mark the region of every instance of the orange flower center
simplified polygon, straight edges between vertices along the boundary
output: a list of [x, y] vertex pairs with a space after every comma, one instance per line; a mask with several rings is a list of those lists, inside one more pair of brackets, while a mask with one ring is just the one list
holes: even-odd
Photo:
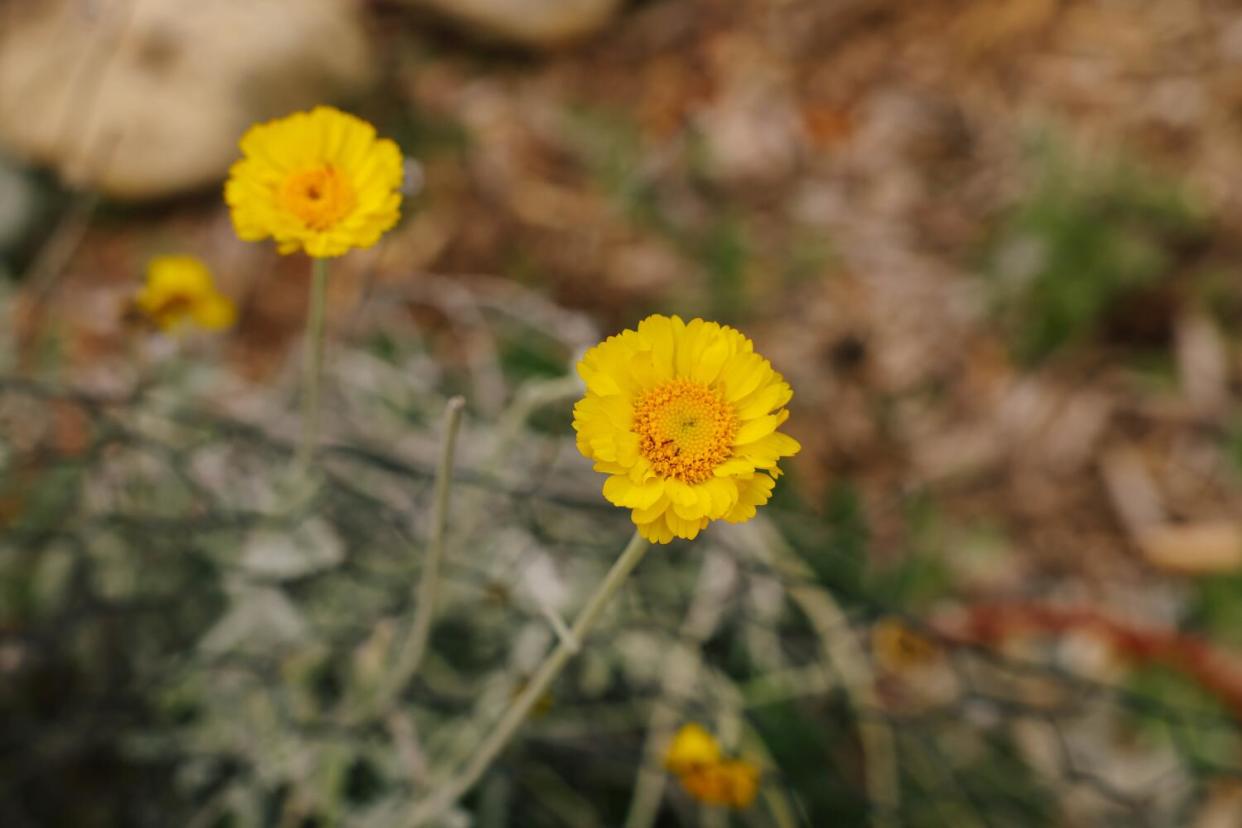
[[356, 200], [354, 189], [345, 175], [330, 164], [294, 172], [285, 179], [279, 190], [279, 200], [284, 209], [293, 214], [312, 230], [324, 231], [341, 221], [354, 207]]
[[634, 404], [634, 430], [640, 438], [640, 452], [661, 476], [693, 484], [709, 479], [716, 467], [730, 457], [738, 425], [735, 412], [720, 395], [703, 384], [684, 379], [676, 379], [643, 393]]

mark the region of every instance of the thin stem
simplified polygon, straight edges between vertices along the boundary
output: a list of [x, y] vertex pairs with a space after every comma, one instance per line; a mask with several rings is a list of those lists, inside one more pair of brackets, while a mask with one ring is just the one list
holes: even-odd
[[320, 413], [320, 393], [324, 346], [325, 310], [328, 269], [328, 260], [323, 258], [313, 258], [306, 328], [303, 391], [302, 436], [294, 467], [300, 472], [308, 470], [314, 455], [318, 437]]
[[[447, 811], [479, 780], [514, 735], [538, 700], [542, 698], [572, 656], [574, 648], [563, 638], [540, 666], [537, 671], [459, 773], [439, 786], [429, 797], [415, 804], [408, 823], [411, 828], [427, 824]], [[650, 545], [636, 532], [577, 617], [571, 630], [573, 641], [584, 642], [605, 607], [644, 556]]]
[[435, 483], [431, 535], [422, 575], [417, 588], [415, 615], [408, 634], [379, 700], [381, 708], [405, 687], [416, 673], [425, 653], [435, 611], [440, 568], [444, 553], [444, 543], [456, 444], [465, 402], [459, 395], [448, 400], [444, 417], [444, 435]]

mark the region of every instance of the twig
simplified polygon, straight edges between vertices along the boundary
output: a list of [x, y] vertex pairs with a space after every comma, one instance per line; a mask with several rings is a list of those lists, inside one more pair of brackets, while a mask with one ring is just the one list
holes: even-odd
[[545, 406], [580, 396], [583, 392], [583, 382], [574, 374], [547, 380], [528, 382], [520, 387], [511, 403], [498, 419], [493, 447], [484, 471], [492, 473], [497, 472], [522, 434], [527, 422], [534, 413]]
[[454, 285], [469, 285], [474, 301], [479, 308], [496, 313], [557, 340], [572, 353], [581, 350], [601, 339], [599, 330], [589, 315], [564, 308], [537, 292], [517, 284], [510, 280], [479, 273], [460, 273], [449, 276], [433, 273], [418, 273], [414, 278], [404, 281], [400, 290], [387, 287], [377, 293], [382, 296], [426, 303], [434, 302], [446, 283]]
[[378, 700], [382, 710], [408, 683], [422, 662], [434, 618], [440, 569], [444, 553], [446, 527], [456, 443], [465, 403], [459, 395], [448, 400], [444, 417], [444, 435], [435, 483], [431, 535], [423, 570], [417, 589], [415, 614], [408, 634]]
[[412, 718], [403, 710], [394, 710], [388, 717], [386, 722], [399, 758], [416, 785], [424, 784], [427, 772], [427, 763]]
[[549, 622], [560, 641], [570, 648], [572, 653], [577, 654], [582, 644], [576, 639], [558, 612], [548, 604], [541, 604], [540, 611]]
[[748, 708], [759, 707], [778, 703], [792, 698], [825, 694], [831, 691], [836, 683], [827, 669], [818, 662], [801, 667], [788, 668], [777, 672], [761, 674], [739, 686], [743, 699], [743, 707]]
[[[430, 796], [415, 803], [406, 824], [411, 828], [429, 823], [443, 814], [474, 786], [512, 738], [535, 704], [541, 699], [572, 656], [570, 648], [562, 640], [540, 667], [463, 768], [454, 776], [438, 786]], [[593, 628], [604, 608], [645, 555], [649, 544], [636, 532], [590, 598], [576, 620], [571, 631], [576, 640], [583, 641]]]

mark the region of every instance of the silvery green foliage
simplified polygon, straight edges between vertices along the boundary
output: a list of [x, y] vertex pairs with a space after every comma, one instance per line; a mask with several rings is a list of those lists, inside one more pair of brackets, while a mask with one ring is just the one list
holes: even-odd
[[[326, 444], [315, 474], [295, 480], [289, 470], [298, 427], [288, 385], [248, 386], [220, 370], [179, 371], [163, 384], [117, 398], [82, 396], [17, 380], [0, 381], [0, 586], [6, 623], [22, 632], [0, 646], [0, 685], [19, 687], [40, 664], [68, 665], [81, 677], [62, 729], [34, 717], [34, 701], [6, 700], [13, 720], [47, 743], [69, 744], [85, 731], [107, 741], [127, 763], [161, 774], [132, 818], [140, 824], [392, 826], [471, 752], [557, 640], [549, 613], [570, 619], [629, 537], [630, 521], [599, 496], [601, 480], [575, 450], [569, 427], [535, 428], [538, 413], [567, 421], [575, 383], [557, 378], [504, 387], [497, 414], [469, 413], [461, 437], [431, 649], [418, 672], [392, 699], [381, 692], [409, 629], [427, 543], [444, 389], [454, 383], [408, 334], [377, 350], [337, 343], [327, 381]], [[523, 814], [553, 813], [561, 825], [614, 826], [632, 793], [655, 697], [663, 698], [674, 722], [698, 719], [717, 727], [730, 747], [789, 761], [780, 739], [833, 733], [815, 773], [832, 775], [862, 814], [856, 714], [850, 712], [832, 650], [861, 647], [878, 607], [861, 599], [834, 630], [808, 623], [799, 595], [824, 592], [813, 575], [774, 566], [771, 550], [782, 542], [770, 525], [714, 526], [695, 542], [654, 549], [476, 796], [444, 818], [442, 826], [525, 825]], [[920, 825], [1013, 824], [1014, 815], [1062, 814], [1080, 824], [1112, 824], [1139, 801], [1154, 824], [1179, 824], [1197, 805], [1194, 768], [1236, 763], [1237, 731], [1220, 717], [1127, 706], [1114, 677], [1072, 682], [1086, 662], [1015, 665], [964, 650], [911, 676], [878, 674], [885, 692], [862, 717], [887, 723], [899, 741], [906, 812]], [[818, 794], [794, 786], [803, 762], [768, 767], [764, 790], [802, 804]], [[842, 554], [813, 532], [815, 521], [790, 515], [791, 534], [813, 539], [800, 551], [821, 568]], [[792, 736], [760, 716], [805, 703], [807, 719], [783, 713]], [[674, 790], [667, 801], [692, 825], [694, 809]], [[756, 826], [774, 825], [770, 811], [757, 807], [746, 816]], [[52, 761], [33, 749], [22, 755], [26, 766]]]

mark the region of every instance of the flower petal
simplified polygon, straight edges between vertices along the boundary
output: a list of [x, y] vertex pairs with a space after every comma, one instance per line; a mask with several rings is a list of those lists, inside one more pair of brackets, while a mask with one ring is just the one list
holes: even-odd
[[632, 509], [645, 509], [660, 500], [664, 494], [664, 482], [658, 479], [646, 484], [635, 484], [626, 477], [622, 476], [614, 476], [607, 479], [603, 487], [603, 493], [606, 499], [615, 505]]

